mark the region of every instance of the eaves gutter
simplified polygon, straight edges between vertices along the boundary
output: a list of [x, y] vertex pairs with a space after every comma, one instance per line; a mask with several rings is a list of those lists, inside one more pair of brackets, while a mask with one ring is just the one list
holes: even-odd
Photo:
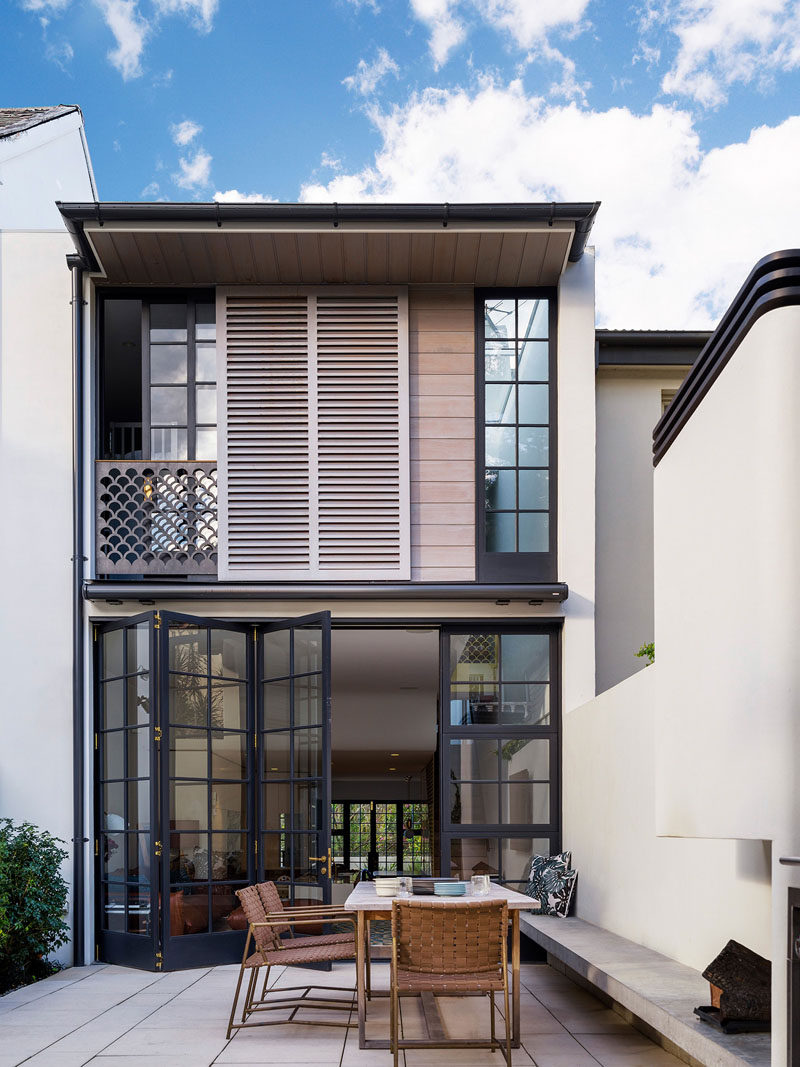
[[597, 329], [595, 333], [596, 367], [607, 366], [691, 366], [711, 336], [711, 331], [623, 330]]
[[378, 600], [398, 601], [445, 600], [526, 601], [533, 604], [560, 603], [567, 599], [569, 592], [566, 583], [509, 584], [443, 583], [289, 583], [157, 582], [88, 581], [84, 583], [83, 594], [87, 601], [118, 603], [125, 601], [225, 600], [234, 601], [291, 600]]
[[101, 227], [107, 223], [212, 223], [221, 228], [228, 222], [287, 222], [328, 224], [334, 229], [344, 222], [395, 223], [440, 223], [444, 229], [451, 223], [546, 223], [565, 222], [574, 224], [574, 235], [569, 254], [569, 261], [578, 261], [583, 255], [600, 202], [553, 203], [389, 204], [221, 203], [217, 202], [195, 203], [100, 202], [83, 203], [56, 201], [60, 212], [81, 256], [97, 263], [82, 229], [87, 222]]
[[790, 249], [773, 253], [761, 259], [755, 266], [712, 334], [653, 432], [653, 465], [657, 466], [679, 435], [756, 321], [767, 312], [786, 306], [800, 305], [800, 249]]

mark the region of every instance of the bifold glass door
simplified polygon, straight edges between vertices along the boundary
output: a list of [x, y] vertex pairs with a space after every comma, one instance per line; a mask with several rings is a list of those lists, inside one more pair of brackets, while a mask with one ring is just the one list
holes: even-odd
[[247, 927], [235, 890], [264, 877], [275, 880], [283, 897], [294, 902], [330, 899], [330, 616], [326, 614], [260, 626], [156, 612], [96, 628], [96, 833], [98, 958], [149, 969], [168, 969], [239, 960]]

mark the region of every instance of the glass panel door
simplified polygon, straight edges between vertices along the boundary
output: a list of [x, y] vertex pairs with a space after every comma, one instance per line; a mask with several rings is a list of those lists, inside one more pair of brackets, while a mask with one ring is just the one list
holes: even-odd
[[254, 737], [250, 691], [254, 638], [252, 626], [161, 612], [160, 631], [162, 731], [161, 756], [162, 780], [161, 799], [165, 830], [162, 885], [164, 940], [165, 969], [236, 960], [243, 949], [245, 922], [235, 891], [255, 880], [255, 838], [250, 784], [254, 767]]
[[97, 935], [99, 955], [101, 960], [154, 970], [157, 964], [158, 939], [155, 830], [157, 825], [154, 783], [151, 770], [154, 765], [156, 740], [153, 615], [149, 614], [97, 628], [96, 695], [97, 718], [96, 739], [96, 797]]
[[330, 613], [325, 612], [264, 626], [259, 637], [258, 661], [259, 879], [274, 880], [284, 901], [300, 905], [329, 902], [332, 871], [330, 808]]

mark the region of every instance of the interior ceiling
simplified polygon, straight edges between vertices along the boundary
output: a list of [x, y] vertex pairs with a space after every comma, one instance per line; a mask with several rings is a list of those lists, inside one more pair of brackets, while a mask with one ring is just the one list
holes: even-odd
[[245, 284], [467, 284], [479, 286], [556, 285], [566, 262], [573, 235], [573, 224], [555, 223], [552, 227], [530, 230], [495, 228], [478, 231], [453, 228], [406, 231], [354, 231], [343, 227], [334, 231], [239, 231], [228, 225], [221, 229], [188, 231], [86, 226], [85, 231], [110, 284], [204, 285]]
[[439, 657], [439, 631], [391, 629], [333, 629], [332, 634], [332, 755], [334, 777], [401, 778], [419, 773], [430, 760], [436, 749]]

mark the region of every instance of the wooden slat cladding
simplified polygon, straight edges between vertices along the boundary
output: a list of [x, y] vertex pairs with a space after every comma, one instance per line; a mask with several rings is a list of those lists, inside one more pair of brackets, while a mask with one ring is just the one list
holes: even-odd
[[317, 297], [318, 492], [319, 500], [319, 566], [323, 576], [332, 569], [370, 575], [376, 568], [398, 571], [403, 564], [403, 518], [401, 476], [401, 416], [400, 313], [397, 296], [357, 296]]
[[273, 576], [285, 571], [307, 571], [311, 557], [309, 383], [308, 351], [309, 331], [307, 300], [303, 298], [264, 298], [230, 295], [225, 306], [225, 487], [225, 552], [229, 577], [248, 577], [263, 570]]
[[412, 287], [409, 291], [411, 390], [411, 503], [412, 579], [422, 581], [470, 581], [475, 579], [475, 431], [474, 308], [472, 287]]
[[220, 577], [245, 580], [401, 580], [410, 578], [409, 491], [408, 320], [406, 291], [355, 288], [319, 291], [287, 289], [218, 290], [218, 322], [223, 324], [225, 382], [221, 404], [220, 486], [225, 498], [220, 507]]

